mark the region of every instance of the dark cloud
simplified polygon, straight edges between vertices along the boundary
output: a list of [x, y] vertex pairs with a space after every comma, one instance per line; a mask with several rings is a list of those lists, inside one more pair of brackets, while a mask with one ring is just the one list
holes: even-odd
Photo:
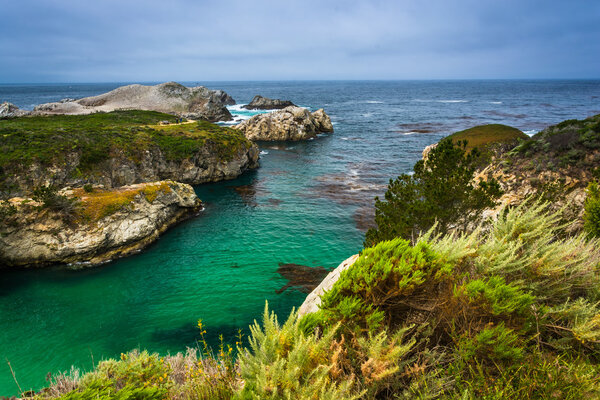
[[418, 1], [414, 0], [342, 1], [207, 1], [106, 0], [91, 2], [76, 0], [0, 0], [1, 19], [0, 32], [0, 82], [66, 81], [157, 81], [172, 80], [320, 79], [497, 78], [600, 77], [600, 3], [595, 0], [564, 1]]

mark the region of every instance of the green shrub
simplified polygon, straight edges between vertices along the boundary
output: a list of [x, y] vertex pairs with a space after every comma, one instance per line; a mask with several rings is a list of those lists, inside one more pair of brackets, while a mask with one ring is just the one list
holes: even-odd
[[76, 203], [75, 199], [68, 198], [67, 196], [59, 194], [57, 188], [51, 185], [41, 186], [34, 188], [32, 195], [33, 200], [42, 204], [38, 207], [41, 209], [47, 208], [53, 211], [61, 213], [66, 216], [72, 216], [76, 210]]

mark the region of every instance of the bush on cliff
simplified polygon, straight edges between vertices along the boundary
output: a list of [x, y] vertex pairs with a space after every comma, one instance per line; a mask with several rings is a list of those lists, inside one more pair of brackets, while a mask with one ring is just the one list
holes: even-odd
[[401, 237], [409, 240], [417, 237], [437, 223], [438, 232], [445, 233], [451, 226], [463, 228], [476, 219], [478, 211], [493, 206], [501, 194], [499, 184], [494, 179], [475, 185], [472, 181], [479, 153], [476, 148], [466, 152], [467, 141], [460, 141], [456, 143], [447, 139], [441, 141], [428, 155], [426, 161], [420, 160], [414, 165], [414, 175], [402, 174], [395, 180], [390, 180], [385, 196], [385, 200], [375, 199], [376, 214], [375, 219], [378, 228], [370, 228], [366, 235], [365, 246], [371, 246], [381, 241]]

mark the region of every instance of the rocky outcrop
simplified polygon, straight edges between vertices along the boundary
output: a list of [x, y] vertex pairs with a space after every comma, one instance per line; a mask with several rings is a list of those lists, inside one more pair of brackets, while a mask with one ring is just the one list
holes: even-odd
[[9, 118], [27, 115], [29, 112], [22, 110], [18, 107], [11, 103], [7, 102], [4, 102], [0, 104], [0, 118]]
[[316, 137], [317, 134], [324, 132], [333, 132], [333, 128], [329, 116], [321, 109], [311, 113], [306, 109], [298, 107], [286, 107], [284, 109], [270, 113], [257, 115], [233, 127], [241, 130], [249, 140], [258, 141], [293, 141], [304, 140]]
[[249, 104], [242, 107], [249, 110], [256, 110], [258, 109], [265, 110], [282, 109], [291, 106], [296, 106], [292, 102], [288, 100], [272, 99], [258, 95], [256, 95]]
[[227, 121], [233, 118], [225, 106], [236, 103], [228, 94], [221, 90], [211, 90], [202, 86], [189, 88], [175, 82], [168, 82], [153, 86], [146, 86], [137, 84], [120, 87], [107, 93], [96, 96], [84, 98], [77, 100], [65, 99], [58, 102], [42, 104], [34, 108], [34, 114], [66, 114], [73, 115], [88, 114], [101, 111], [106, 112], [122, 109], [135, 109], [156, 111], [174, 114], [191, 119], [200, 119], [210, 121]]
[[359, 256], [360, 255], [356, 254], [342, 262], [339, 266], [329, 273], [321, 283], [308, 295], [298, 311], [298, 315], [301, 316], [318, 311], [321, 301], [321, 297], [324, 293], [332, 288], [339, 278], [341, 273], [355, 263]]
[[79, 169], [81, 154], [75, 151], [66, 154], [62, 163], [58, 165], [45, 166], [37, 162], [32, 163], [27, 170], [20, 173], [11, 173], [4, 177], [3, 185], [13, 188], [12, 195], [21, 195], [29, 193], [32, 188], [51, 184], [56, 187], [80, 187], [87, 183], [101, 185], [111, 188], [138, 183], [165, 180], [173, 180], [192, 185], [236, 178], [248, 169], [258, 168], [259, 150], [256, 144], [241, 145], [238, 151], [229, 158], [224, 158], [219, 155], [218, 151], [207, 144], [192, 157], [178, 160], [169, 159], [159, 148], [152, 148], [142, 153], [139, 159], [133, 159], [123, 152], [116, 152], [108, 159], [97, 164], [93, 174], [82, 174]]
[[[171, 226], [201, 210], [202, 205], [191, 186], [173, 181], [165, 181], [128, 186], [107, 192], [95, 189], [96, 193], [85, 193], [82, 189], [62, 191], [63, 196], [78, 198], [75, 214], [67, 217], [61, 212], [42, 207], [31, 200], [14, 198], [10, 200], [17, 212], [0, 223], [0, 265], [9, 266], [39, 266], [55, 263], [68, 263], [85, 266], [97, 264], [138, 251], [157, 239], [159, 235]], [[119, 205], [112, 209], [110, 201]]]

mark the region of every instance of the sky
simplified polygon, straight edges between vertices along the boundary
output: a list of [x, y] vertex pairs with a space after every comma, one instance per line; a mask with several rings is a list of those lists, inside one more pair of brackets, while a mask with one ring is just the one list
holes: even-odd
[[0, 0], [0, 83], [77, 82], [127, 82], [248, 80], [386, 79], [600, 78], [600, 0], [594, 0], [362, 0], [278, 0], [213, 0]]

